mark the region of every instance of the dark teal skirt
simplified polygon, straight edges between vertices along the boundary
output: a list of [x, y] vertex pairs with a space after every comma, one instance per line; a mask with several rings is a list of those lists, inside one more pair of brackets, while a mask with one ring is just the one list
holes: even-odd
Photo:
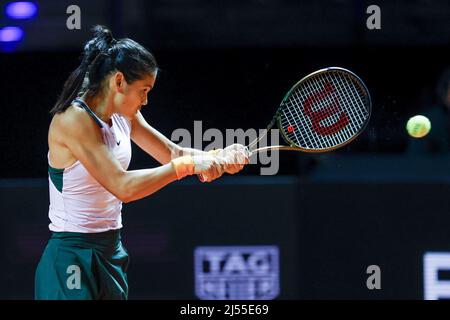
[[126, 300], [128, 296], [127, 272], [129, 263], [128, 253], [121, 242], [120, 230], [113, 230], [108, 232], [98, 233], [53, 232], [38, 265], [35, 276], [35, 300]]

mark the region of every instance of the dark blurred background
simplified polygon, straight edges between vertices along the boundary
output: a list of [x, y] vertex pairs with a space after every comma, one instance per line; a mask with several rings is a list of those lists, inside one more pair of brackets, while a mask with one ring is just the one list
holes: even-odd
[[[95, 23], [109, 26], [116, 38], [129, 37], [141, 43], [153, 52], [161, 68], [156, 85], [143, 112], [148, 122], [168, 137], [179, 127], [194, 131], [194, 121], [202, 121], [203, 128], [234, 129], [264, 128], [288, 89], [306, 74], [324, 67], [339, 66], [352, 70], [364, 80], [372, 95], [373, 113], [369, 127], [355, 142], [333, 153], [314, 155], [288, 152], [280, 154], [280, 168], [275, 176], [259, 176], [261, 165], [251, 164], [239, 175], [227, 176], [208, 185], [200, 184], [194, 177], [175, 183], [145, 199], [124, 205], [124, 243], [131, 255], [130, 299], [195, 299], [194, 249], [199, 246], [277, 246], [279, 250], [279, 299], [421, 299], [425, 298], [424, 257], [426, 252], [450, 253], [450, 162], [450, 60], [450, 2], [442, 0], [361, 1], [263, 0], [226, 1], [174, 0], [51, 1], [31, 1], [30, 18], [12, 16], [8, 8], [13, 1], [0, 1], [0, 54], [2, 123], [0, 127], [1, 161], [0, 171], [1, 241], [0, 299], [33, 299], [34, 271], [48, 238], [47, 130], [51, 119], [49, 112], [70, 72], [78, 66], [83, 43], [91, 37], [90, 29]], [[432, 131], [422, 139], [410, 138], [405, 130], [406, 121], [418, 113], [431, 119]], [[155, 167], [157, 163], [134, 145], [131, 169]], [[368, 265], [378, 265], [381, 270], [381, 290], [369, 290], [366, 285]], [[369, 30], [366, 25], [368, 6], [374, 4], [381, 8], [381, 29]], [[78, 5], [81, 13], [81, 30], [69, 30], [66, 25], [69, 5]], [[450, 260], [437, 279], [443, 283], [449, 279]], [[450, 288], [444, 288], [440, 296], [450, 295]]]

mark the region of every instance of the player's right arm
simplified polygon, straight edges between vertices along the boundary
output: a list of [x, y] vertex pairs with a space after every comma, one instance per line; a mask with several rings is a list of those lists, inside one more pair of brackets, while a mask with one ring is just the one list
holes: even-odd
[[[183, 164], [170, 162], [164, 165], [155, 168], [129, 171], [124, 170], [119, 162], [109, 150], [103, 141], [101, 130], [93, 120], [85, 111], [78, 108], [71, 108], [71, 110], [58, 118], [52, 129], [57, 131], [59, 138], [70, 151], [76, 159], [78, 159], [92, 176], [106, 189], [123, 202], [128, 202], [143, 198], [157, 191], [173, 181], [182, 178], [179, 173], [180, 167], [184, 169]], [[194, 174], [193, 170], [189, 171], [182, 171], [182, 175]], [[212, 164], [206, 168], [210, 169], [213, 165]]]

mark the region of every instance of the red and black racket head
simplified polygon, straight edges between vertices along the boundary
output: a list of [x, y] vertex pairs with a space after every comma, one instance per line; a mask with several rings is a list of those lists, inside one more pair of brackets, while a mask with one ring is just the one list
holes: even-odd
[[306, 152], [324, 152], [336, 149], [347, 144], [359, 135], [366, 127], [371, 115], [371, 100], [369, 92], [362, 80], [351, 71], [337, 67], [331, 67], [314, 72], [301, 80], [285, 95], [277, 112], [278, 126], [283, 137], [290, 146], [299, 148]]

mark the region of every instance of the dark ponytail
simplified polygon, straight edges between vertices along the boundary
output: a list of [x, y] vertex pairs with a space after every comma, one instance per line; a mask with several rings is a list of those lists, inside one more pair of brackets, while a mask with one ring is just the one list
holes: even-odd
[[80, 66], [75, 70], [71, 74], [65, 83], [62, 91], [55, 105], [50, 111], [52, 115], [63, 112], [68, 108], [73, 100], [87, 91], [89, 95], [95, 95], [100, 91], [103, 81], [107, 75], [114, 71], [120, 71], [124, 74], [125, 80], [129, 83], [140, 79], [147, 74], [155, 74], [157, 70], [156, 60], [151, 53], [138, 43], [128, 38], [117, 40], [114, 39], [110, 30], [102, 26], [95, 26], [93, 29], [94, 37], [89, 41], [85, 45]]

